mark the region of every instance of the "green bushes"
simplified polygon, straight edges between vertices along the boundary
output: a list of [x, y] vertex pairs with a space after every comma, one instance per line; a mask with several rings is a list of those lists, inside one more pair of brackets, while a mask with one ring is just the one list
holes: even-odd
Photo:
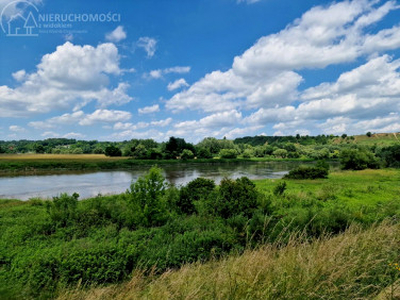
[[226, 219], [236, 215], [243, 215], [247, 217], [250, 217], [257, 207], [257, 202], [259, 195], [255, 188], [255, 185], [247, 177], [243, 177], [235, 180], [224, 178], [221, 182], [218, 190], [213, 193], [207, 201], [211, 213]]
[[283, 177], [286, 179], [310, 179], [327, 178], [329, 173], [327, 169], [323, 167], [315, 166], [316, 167], [312, 166], [311, 167], [307, 166], [299, 166], [299, 167], [292, 170], [286, 175]]
[[219, 154], [220, 157], [226, 159], [233, 159], [237, 158], [237, 151], [234, 149], [222, 149]]
[[167, 184], [164, 177], [163, 177], [161, 169], [154, 167], [143, 177], [140, 177], [136, 182], [132, 184], [130, 188], [128, 201], [131, 207], [136, 226], [150, 227], [163, 225], [168, 219], [167, 203], [164, 198], [166, 187], [167, 189]]
[[195, 206], [195, 202], [206, 198], [215, 188], [215, 184], [213, 180], [202, 178], [198, 178], [188, 183], [184, 188], [183, 186], [180, 190], [179, 197], [176, 203], [175, 203], [177, 208], [180, 213], [187, 214], [191, 214], [196, 211]]
[[342, 169], [347, 170], [361, 170], [369, 168], [371, 169], [375, 169], [379, 168], [379, 162], [373, 153], [365, 149], [347, 149], [342, 151], [340, 158]]
[[71, 196], [64, 193], [57, 197], [53, 197], [53, 202], [47, 202], [47, 211], [54, 226], [59, 227], [65, 227], [75, 222], [77, 215], [77, 206], [79, 194], [75, 193]]

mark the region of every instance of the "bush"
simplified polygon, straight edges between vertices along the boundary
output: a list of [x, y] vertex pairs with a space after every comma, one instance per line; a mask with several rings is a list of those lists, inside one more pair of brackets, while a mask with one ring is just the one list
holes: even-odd
[[287, 185], [285, 181], [282, 181], [280, 182], [274, 187], [273, 192], [274, 195], [279, 196], [283, 195], [287, 187]]
[[233, 159], [237, 158], [237, 151], [234, 149], [222, 149], [219, 154], [220, 157], [226, 159]]
[[219, 188], [214, 195], [212, 195], [208, 201], [211, 209], [211, 212], [221, 217], [226, 219], [236, 215], [242, 214], [249, 218], [257, 207], [257, 202], [259, 195], [254, 184], [247, 177], [243, 177], [235, 180], [224, 178], [221, 182]]
[[159, 226], [165, 223], [168, 218], [168, 215], [166, 206], [166, 202], [164, 198], [165, 191], [167, 184], [164, 177], [163, 177], [161, 169], [156, 167], [152, 167], [147, 174], [139, 178], [135, 183], [131, 184], [128, 202], [130, 203], [134, 217], [136, 225], [146, 227]]
[[292, 170], [287, 174], [283, 177], [286, 179], [310, 179], [327, 178], [328, 176], [328, 170], [324, 168], [311, 166], [299, 166], [299, 167]]
[[79, 194], [75, 193], [71, 196], [63, 192], [59, 197], [53, 197], [53, 201], [46, 203], [47, 207], [47, 211], [53, 224], [56, 227], [66, 227], [74, 223], [77, 215], [77, 206], [78, 202]]
[[194, 155], [192, 151], [187, 149], [184, 149], [181, 154], [181, 159], [185, 160], [189, 159], [193, 159], [194, 157]]
[[181, 188], [179, 195], [179, 199], [176, 205], [180, 213], [191, 214], [195, 212], [195, 207], [194, 202], [208, 197], [211, 192], [215, 189], [215, 184], [213, 180], [202, 178], [198, 178], [186, 184], [188, 185]]
[[209, 159], [213, 157], [211, 153], [208, 149], [204, 148], [200, 148], [197, 152], [197, 157], [200, 158]]
[[400, 167], [400, 145], [396, 145], [392, 146], [381, 149], [378, 154], [384, 163], [386, 167]]
[[341, 153], [340, 158], [341, 165], [342, 169], [347, 170], [361, 170], [369, 168], [371, 169], [375, 169], [379, 168], [379, 163], [377, 159], [373, 153], [364, 149], [346, 149]]
[[106, 156], [115, 157], [123, 156], [122, 155], [122, 151], [118, 148], [114, 146], [108, 146], [107, 148], [106, 146], [105, 152], [104, 152]]

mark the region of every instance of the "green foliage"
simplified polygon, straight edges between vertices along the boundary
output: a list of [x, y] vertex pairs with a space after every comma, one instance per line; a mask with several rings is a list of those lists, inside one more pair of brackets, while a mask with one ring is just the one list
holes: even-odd
[[386, 147], [382, 149], [378, 152], [378, 155], [384, 163], [385, 167], [394, 167], [399, 168], [400, 166], [400, 145], [393, 145], [395, 146]]
[[285, 181], [281, 181], [274, 187], [273, 192], [273, 194], [277, 196], [279, 196], [283, 195], [287, 188], [287, 183]]
[[180, 157], [181, 155], [181, 159], [186, 160], [195, 158], [194, 157], [194, 155], [192, 151], [187, 149], [184, 149], [181, 154]]
[[122, 156], [122, 151], [117, 147], [113, 146], [110, 146], [106, 147], [105, 151], [105, 155], [107, 156], [114, 157]]
[[53, 202], [46, 202], [47, 211], [52, 222], [56, 227], [65, 227], [74, 223], [76, 219], [77, 215], [77, 206], [79, 194], [75, 193], [71, 196], [63, 192], [59, 197], [53, 197]]
[[176, 205], [180, 213], [188, 214], [192, 214], [196, 211], [195, 206], [195, 201], [205, 200], [211, 193], [215, 188], [215, 184], [213, 180], [202, 178], [198, 178], [188, 183], [185, 187], [181, 187], [178, 201], [177, 201]]
[[374, 169], [379, 168], [379, 163], [377, 159], [373, 153], [367, 150], [363, 149], [347, 149], [342, 151], [340, 158], [342, 169], [349, 170], [362, 170], [367, 168]]
[[282, 158], [286, 158], [288, 155], [288, 151], [285, 149], [277, 149], [272, 153], [275, 157]]
[[326, 168], [315, 166], [317, 167], [309, 166], [300, 166], [292, 170], [287, 174], [283, 178], [290, 179], [310, 179], [327, 178], [329, 173], [327, 169]]
[[139, 178], [136, 182], [131, 184], [128, 201], [130, 203], [135, 220], [135, 225], [147, 227], [159, 226], [165, 223], [168, 218], [168, 214], [166, 204], [164, 197], [167, 184], [165, 179], [162, 174], [162, 170], [156, 167], [152, 167], [147, 174]]
[[241, 214], [247, 217], [250, 217], [257, 207], [259, 193], [256, 191], [255, 186], [247, 177], [243, 177], [235, 180], [224, 178], [221, 182], [219, 188], [210, 198], [208, 201], [212, 213], [226, 219], [236, 215], [240, 215]]
[[235, 159], [237, 156], [237, 151], [234, 149], [223, 149], [219, 152], [219, 156], [222, 158], [227, 159]]

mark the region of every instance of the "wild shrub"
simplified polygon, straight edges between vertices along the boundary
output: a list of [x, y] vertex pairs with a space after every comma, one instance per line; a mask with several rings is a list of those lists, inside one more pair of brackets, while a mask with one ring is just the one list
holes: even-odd
[[235, 180], [225, 178], [222, 180], [218, 189], [210, 198], [208, 202], [213, 213], [221, 217], [226, 219], [236, 215], [242, 214], [249, 218], [257, 207], [257, 202], [259, 194], [254, 185], [247, 177], [243, 177]]
[[75, 193], [71, 196], [63, 192], [59, 197], [53, 197], [53, 201], [49, 202], [46, 202], [47, 211], [53, 224], [57, 227], [66, 227], [74, 223], [76, 219], [79, 194]]
[[342, 169], [347, 170], [361, 170], [369, 168], [372, 169], [379, 169], [379, 162], [373, 153], [365, 149], [346, 149], [341, 152], [340, 159]]
[[167, 204], [164, 197], [167, 186], [165, 178], [163, 177], [161, 169], [157, 167], [152, 167], [147, 174], [139, 178], [136, 182], [131, 184], [130, 191], [127, 192], [129, 196], [128, 201], [131, 207], [131, 211], [135, 220], [135, 224], [138, 226], [150, 227], [155, 226], [159, 226], [165, 223], [168, 218]]
[[287, 183], [285, 181], [281, 181], [274, 187], [273, 192], [273, 194], [277, 196], [279, 196], [283, 195], [287, 188]]
[[199, 200], [207, 198], [210, 193], [215, 189], [215, 184], [213, 180], [202, 178], [198, 178], [188, 183], [185, 187], [180, 188], [179, 198], [176, 204], [178, 209], [181, 213], [190, 214], [194, 213], [196, 211], [194, 203]]
[[222, 149], [219, 154], [220, 157], [226, 159], [233, 159], [237, 158], [237, 151], [234, 149]]
[[286, 179], [299, 179], [297, 180], [304, 179], [310, 179], [327, 178], [328, 176], [328, 170], [324, 168], [311, 166], [300, 166], [292, 170], [287, 174], [283, 177]]

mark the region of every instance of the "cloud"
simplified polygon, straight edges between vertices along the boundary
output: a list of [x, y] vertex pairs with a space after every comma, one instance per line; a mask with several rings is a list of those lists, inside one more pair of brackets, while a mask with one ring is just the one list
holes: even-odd
[[[392, 10], [397, 9], [395, 1], [389, 1], [376, 8], [377, 1], [355, 0], [336, 3], [326, 6], [318, 6], [311, 9], [298, 19], [278, 33], [262, 37], [250, 48], [241, 55], [234, 58], [232, 68], [224, 72], [218, 70], [208, 74], [194, 84], [188, 89], [174, 95], [166, 104], [167, 109], [177, 112], [187, 109], [208, 112], [213, 112], [237, 109], [269, 108], [277, 106], [285, 106], [297, 100], [299, 84], [304, 80], [297, 71], [312, 68], [324, 68], [330, 65], [352, 62], [362, 56], [397, 47], [397, 39], [400, 35], [393, 29], [388, 33], [382, 30], [374, 34], [365, 35], [364, 31], [367, 27], [379, 21]], [[377, 42], [367, 42], [375, 38], [383, 43], [380, 47], [372, 47]], [[385, 40], [389, 33], [388, 41]]]
[[118, 26], [115, 30], [111, 32], [106, 34], [105, 37], [106, 40], [112, 42], [119, 42], [122, 40], [126, 39], [127, 35], [126, 31], [124, 31], [124, 27], [122, 26]]
[[10, 127], [9, 125], [9, 130], [13, 132], [24, 132], [25, 130], [26, 129], [20, 126], [15, 125], [11, 125]]
[[120, 132], [114, 133], [109, 137], [107, 138], [114, 140], [120, 140], [141, 139], [152, 139], [159, 142], [164, 141], [167, 137], [164, 133], [154, 129], [150, 129], [150, 130], [142, 132], [132, 131], [134, 130], [128, 130]]
[[91, 114], [86, 115], [83, 119], [79, 121], [79, 124], [84, 126], [96, 124], [94, 123], [114, 123], [120, 121], [125, 121], [129, 120], [132, 116], [130, 112], [116, 110], [112, 110], [100, 109], [98, 110], [97, 110]]
[[186, 87], [189, 86], [189, 85], [184, 78], [180, 78], [182, 79], [177, 79], [176, 81], [172, 82], [169, 83], [167, 87], [168, 90], [171, 91], [178, 89], [182, 87]]
[[147, 122], [139, 122], [136, 124], [119, 122], [114, 125], [113, 129], [117, 131], [123, 130], [126, 131], [135, 131], [149, 127], [165, 127], [171, 124], [173, 120], [172, 118], [167, 118], [167, 119], [155, 121]]
[[159, 106], [157, 103], [156, 105], [144, 107], [145, 108], [139, 108], [138, 111], [139, 114], [149, 114], [157, 112], [161, 111], [160, 110]]
[[12, 73], [12, 77], [17, 81], [19, 82], [24, 80], [26, 77], [26, 72], [25, 70], [21, 70], [19, 71], [18, 71], [14, 73]]
[[45, 113], [55, 110], [64, 110], [73, 107], [77, 110], [95, 100], [99, 106], [104, 107], [111, 105], [121, 105], [129, 102], [133, 99], [126, 92], [129, 87], [128, 83], [121, 83], [114, 89], [109, 89], [110, 76], [119, 76], [124, 72], [119, 67], [119, 56], [117, 48], [112, 43], [101, 44], [96, 47], [73, 45], [70, 41], [60, 46], [52, 53], [43, 56], [34, 73], [28, 74], [23, 70], [13, 73], [14, 78], [21, 81], [20, 85], [15, 88], [11, 88], [7, 86], [0, 86], [0, 117], [18, 117]]
[[150, 79], [158, 79], [162, 78], [164, 74], [169, 74], [173, 73], [178, 74], [182, 74], [189, 73], [191, 69], [191, 67], [189, 66], [177, 66], [173, 67], [169, 67], [171, 68], [153, 70], [148, 73], [149, 74], [144, 74], [144, 77]]
[[262, 1], [260, 0], [237, 0], [237, 3], [239, 4], [241, 3], [252, 4]]
[[51, 131], [47, 131], [43, 133], [42, 132], [41, 136], [47, 138], [61, 138], [78, 139], [82, 139], [86, 137], [86, 135], [80, 133], [70, 132], [66, 134], [59, 134], [55, 132]]
[[147, 55], [148, 58], [152, 58], [154, 55], [156, 51], [157, 41], [156, 39], [148, 37], [140, 37], [138, 41], [136, 43], [137, 47], [142, 48], [146, 51]]
[[113, 123], [118, 122], [125, 121], [129, 120], [132, 116], [130, 112], [115, 110], [99, 109], [90, 114], [86, 114], [82, 111], [72, 112], [74, 113], [68, 113], [42, 121], [37, 121], [29, 122], [28, 126], [41, 130], [57, 128], [58, 127], [64, 127], [70, 125], [75, 125], [88, 126], [93, 125], [97, 123]]

